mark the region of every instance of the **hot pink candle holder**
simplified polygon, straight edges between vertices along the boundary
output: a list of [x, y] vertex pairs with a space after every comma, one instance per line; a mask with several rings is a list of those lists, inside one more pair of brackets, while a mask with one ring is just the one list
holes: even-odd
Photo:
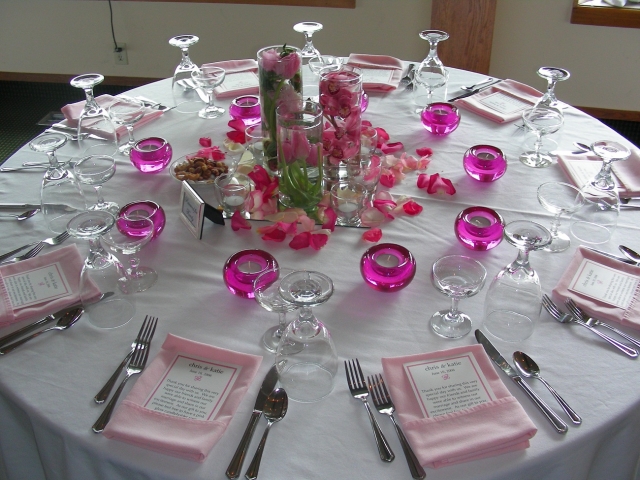
[[[153, 222], [154, 230], [151, 240], [156, 239], [164, 229], [166, 221], [165, 213], [161, 206], [155, 202], [147, 200], [143, 201], [133, 202], [126, 205], [120, 209], [120, 216], [128, 216], [133, 215], [147, 217]], [[131, 237], [141, 237], [147, 234], [146, 230], [136, 228], [135, 224], [124, 222], [117, 222], [117, 228], [124, 234]]]
[[502, 151], [496, 147], [488, 145], [477, 145], [468, 149], [465, 153], [463, 159], [463, 166], [468, 175], [476, 180], [483, 182], [491, 182], [497, 180], [505, 174], [507, 167], [507, 162], [506, 157]]
[[406, 248], [399, 245], [387, 243], [383, 243], [374, 246], [368, 249], [363, 255], [360, 262], [360, 270], [364, 280], [368, 285], [376, 290], [386, 292], [392, 292], [400, 290], [410, 284], [414, 277], [416, 269], [416, 265], [415, 258]]
[[256, 125], [261, 122], [260, 100], [258, 96], [254, 95], [242, 95], [244, 96], [237, 97], [233, 99], [229, 108], [229, 113], [232, 118], [242, 120], [246, 126], [251, 126]]
[[454, 224], [455, 234], [459, 241], [466, 247], [472, 250], [481, 251], [485, 251], [495, 247], [503, 240], [504, 220], [497, 212], [489, 208], [480, 206], [473, 206], [462, 211], [457, 217]]
[[458, 126], [460, 122], [460, 115], [457, 107], [451, 103], [441, 102], [436, 102], [426, 105], [421, 113], [421, 120], [425, 129], [436, 135], [446, 135], [454, 131]]
[[225, 284], [230, 292], [244, 298], [254, 298], [253, 283], [256, 278], [262, 273], [270, 269], [277, 268], [278, 264], [274, 257], [265, 251], [257, 249], [240, 251], [229, 257], [225, 263], [223, 269], [223, 276]]
[[158, 137], [149, 137], [136, 142], [130, 153], [130, 161], [137, 169], [144, 173], [156, 173], [164, 170], [172, 159], [172, 150], [171, 146], [165, 139]]

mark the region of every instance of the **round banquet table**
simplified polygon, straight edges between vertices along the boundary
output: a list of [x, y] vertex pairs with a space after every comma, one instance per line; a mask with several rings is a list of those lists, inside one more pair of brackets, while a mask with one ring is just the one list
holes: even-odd
[[[125, 326], [111, 331], [95, 328], [85, 318], [67, 332], [44, 335], [0, 359], [0, 476], [11, 479], [107, 479], [202, 480], [221, 479], [247, 425], [260, 383], [275, 358], [260, 346], [262, 333], [276, 322], [276, 315], [263, 310], [255, 301], [232, 295], [225, 287], [221, 270], [226, 259], [240, 249], [257, 248], [270, 252], [282, 266], [322, 271], [332, 279], [336, 289], [330, 301], [314, 310], [331, 331], [341, 361], [358, 357], [366, 376], [383, 371], [379, 359], [475, 344], [474, 334], [452, 342], [435, 336], [427, 325], [432, 312], [448, 306], [449, 300], [433, 288], [429, 275], [432, 262], [446, 254], [467, 254], [482, 262], [488, 273], [487, 286], [476, 296], [463, 300], [461, 307], [479, 328], [489, 279], [516, 257], [516, 249], [505, 242], [486, 252], [469, 251], [457, 241], [452, 227], [457, 214], [468, 206], [479, 205], [496, 209], [507, 222], [524, 218], [549, 226], [552, 216], [537, 203], [536, 191], [541, 182], [567, 180], [557, 163], [545, 169], [530, 169], [517, 160], [526, 134], [512, 123], [498, 124], [463, 110], [460, 127], [449, 136], [437, 137], [426, 132], [414, 112], [410, 94], [400, 90], [385, 94], [372, 94], [363, 118], [384, 129], [412, 155], [420, 147], [432, 147], [433, 157], [427, 171], [451, 179], [457, 191], [455, 195], [430, 195], [416, 187], [417, 172], [411, 172], [390, 191], [395, 195], [410, 195], [425, 209], [418, 217], [402, 216], [383, 226], [383, 241], [404, 245], [417, 260], [417, 273], [409, 287], [394, 293], [381, 293], [366, 286], [359, 272], [359, 259], [370, 245], [362, 240], [363, 229], [337, 227], [323, 250], [292, 250], [286, 243], [264, 242], [255, 229], [264, 223], [252, 221], [252, 230], [235, 231], [206, 221], [201, 241], [193, 237], [178, 218], [181, 185], [166, 170], [157, 174], [140, 174], [123, 155], [117, 157], [117, 174], [103, 187], [104, 196], [121, 204], [150, 198], [162, 205], [168, 217], [164, 233], [141, 251], [142, 263], [154, 267], [160, 276], [153, 288], [136, 295], [136, 317]], [[515, 349], [529, 353], [540, 366], [545, 377], [584, 419], [582, 424], [559, 436], [524, 393], [501, 372], [501, 378], [539, 429], [526, 450], [426, 471], [428, 479], [636, 479], [640, 446], [640, 384], [634, 380], [640, 366], [586, 330], [557, 323], [543, 312], [532, 337], [519, 344], [493, 342], [508, 360]], [[156, 315], [160, 320], [150, 354], [152, 360], [168, 333], [231, 350], [263, 356], [261, 367], [223, 436], [202, 463], [177, 458], [106, 438], [90, 430], [102, 409], [92, 398], [125, 354], [145, 315]], [[308, 404], [291, 402], [286, 418], [273, 428], [262, 463], [260, 478], [352, 479], [388, 479], [411, 478], [391, 422], [375, 413], [397, 457], [392, 464], [379, 460], [368, 419], [359, 401], [351, 398], [341, 365], [333, 391], [324, 401]], [[171, 111], [136, 130], [135, 137], [162, 136], [172, 144], [175, 158], [199, 149], [198, 138], [208, 136], [219, 146], [227, 130], [228, 115], [213, 121]], [[506, 176], [493, 183], [479, 183], [467, 176], [462, 167], [463, 152], [477, 143], [495, 145], [504, 151], [510, 160]], [[565, 125], [555, 137], [561, 150], [571, 150], [573, 141], [588, 143], [602, 139], [628, 141], [590, 116], [570, 107], [565, 110]], [[38, 202], [42, 171], [0, 173], [0, 202]], [[561, 253], [532, 252], [531, 261], [539, 275], [544, 293], [551, 292], [579, 246], [575, 238], [569, 250]], [[3, 221], [0, 231], [0, 253], [18, 245], [50, 236], [41, 215], [23, 222]], [[600, 248], [615, 252], [619, 243], [638, 249], [640, 211], [622, 211], [612, 240]], [[134, 89], [128, 93], [171, 104], [169, 79]], [[483, 75], [451, 69], [447, 98], [460, 93], [459, 87], [482, 80]], [[25, 146], [6, 162], [5, 167], [46, 158]], [[540, 382], [528, 382], [563, 418], [567, 418]], [[248, 454], [252, 456], [266, 422], [261, 419]], [[77, 147], [71, 143], [59, 151], [61, 159], [75, 156]], [[200, 187], [206, 200], [212, 187]], [[81, 242], [77, 243], [83, 255], [88, 248]], [[228, 109], [229, 99], [216, 101]], [[18, 326], [3, 328], [4, 335]], [[125, 389], [123, 399], [135, 379]]]

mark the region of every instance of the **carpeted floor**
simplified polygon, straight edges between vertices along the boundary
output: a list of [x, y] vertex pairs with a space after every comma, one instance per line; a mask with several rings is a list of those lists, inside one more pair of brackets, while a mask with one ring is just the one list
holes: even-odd
[[[18, 149], [45, 129], [46, 125], [38, 125], [39, 121], [51, 114], [58, 114], [61, 106], [84, 99], [84, 92], [65, 83], [53, 83], [0, 81], [0, 165]], [[640, 122], [632, 122], [613, 120], [601, 120], [606, 124], [628, 139], [640, 148]], [[95, 89], [95, 95], [106, 94], [114, 95], [130, 89], [132, 87], [122, 86], [98, 85]]]

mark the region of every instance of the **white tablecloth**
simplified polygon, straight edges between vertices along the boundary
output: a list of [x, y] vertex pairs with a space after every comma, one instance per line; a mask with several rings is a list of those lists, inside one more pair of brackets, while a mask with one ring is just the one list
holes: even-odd
[[[154, 175], [142, 175], [121, 155], [117, 160], [117, 173], [102, 189], [106, 198], [124, 203], [150, 198], [164, 206], [168, 223], [160, 238], [143, 248], [142, 261], [158, 270], [159, 280], [149, 291], [138, 294], [135, 319], [122, 328], [107, 331], [94, 328], [85, 318], [67, 332], [44, 335], [0, 359], [0, 456], [6, 479], [155, 479], [221, 479], [243, 433], [262, 377], [273, 362], [273, 356], [260, 347], [261, 334], [277, 320], [254, 301], [234, 296], [225, 288], [221, 273], [224, 261], [239, 249], [260, 248], [271, 252], [282, 266], [318, 270], [332, 277], [335, 287], [333, 298], [315, 311], [331, 330], [341, 360], [358, 357], [366, 375], [381, 372], [380, 358], [431, 351], [476, 343], [472, 334], [456, 341], [443, 340], [429, 331], [428, 321], [433, 311], [448, 307], [449, 300], [432, 286], [429, 273], [433, 261], [444, 254], [468, 254], [484, 263], [490, 278], [516, 257], [516, 249], [505, 242], [489, 252], [473, 252], [464, 248], [454, 237], [453, 224], [456, 215], [467, 206], [480, 205], [496, 209], [509, 221], [525, 218], [548, 225], [552, 217], [537, 202], [536, 189], [543, 181], [566, 180], [557, 164], [545, 169], [528, 169], [517, 160], [525, 134], [511, 123], [499, 125], [462, 110], [461, 126], [448, 137], [435, 137], [424, 130], [413, 110], [410, 94], [398, 91], [385, 95], [373, 94], [363, 118], [387, 130], [393, 141], [401, 141], [410, 154], [420, 147], [432, 147], [434, 154], [427, 172], [451, 178], [458, 192], [452, 196], [428, 195], [416, 187], [416, 173], [410, 173], [391, 193], [411, 195], [425, 208], [419, 217], [400, 217], [383, 227], [383, 241], [402, 244], [417, 258], [417, 273], [411, 285], [397, 293], [380, 293], [366, 286], [359, 273], [359, 258], [370, 245], [361, 240], [362, 229], [338, 228], [322, 251], [290, 249], [286, 243], [263, 242], [255, 230], [238, 232], [207, 222], [202, 240], [196, 240], [178, 219], [180, 184], [165, 171]], [[494, 342], [507, 358], [517, 349], [527, 352], [540, 364], [544, 375], [583, 418], [583, 424], [559, 436], [530, 401], [504, 374], [499, 374], [539, 429], [528, 450], [428, 471], [428, 479], [635, 479], [640, 447], [640, 384], [635, 381], [639, 365], [580, 327], [557, 324], [544, 312], [532, 337], [518, 345]], [[175, 458], [98, 436], [89, 429], [103, 409], [91, 400], [126, 352], [146, 314], [161, 318], [151, 350], [152, 359], [168, 333], [226, 348], [264, 356], [262, 367], [220, 442], [202, 464]], [[311, 404], [291, 403], [287, 417], [272, 429], [260, 472], [261, 478], [336, 479], [394, 479], [411, 477], [390, 421], [379, 415], [378, 419], [397, 456], [390, 465], [380, 461], [364, 409], [349, 393], [341, 367], [333, 393], [322, 402]], [[174, 148], [174, 158], [199, 149], [198, 137], [209, 136], [220, 146], [229, 118], [206, 120], [172, 111], [137, 131], [135, 137], [164, 136]], [[478, 183], [464, 173], [461, 156], [469, 146], [486, 143], [500, 147], [510, 159], [506, 175], [495, 183]], [[562, 150], [572, 150], [572, 141], [590, 142], [606, 138], [629, 143], [603, 124], [573, 108], [565, 110], [565, 127], [555, 136]], [[41, 172], [0, 174], [0, 202], [38, 202]], [[0, 252], [50, 235], [40, 215], [23, 222], [3, 221], [0, 230]], [[530, 258], [547, 294], [554, 287], [577, 247], [576, 241], [568, 251], [557, 254], [533, 252]], [[622, 211], [614, 238], [602, 248], [614, 251], [621, 242], [638, 249], [638, 211]], [[170, 104], [170, 79], [135, 89], [134, 93]], [[448, 97], [461, 92], [457, 88], [483, 79], [480, 75], [451, 69]], [[460, 303], [480, 327], [487, 286], [477, 295]], [[7, 167], [46, 158], [24, 147], [7, 162]], [[539, 381], [529, 384], [562, 416], [561, 410]], [[252, 455], [266, 422], [261, 420], [248, 455]], [[62, 158], [76, 153], [72, 144], [61, 149]]]

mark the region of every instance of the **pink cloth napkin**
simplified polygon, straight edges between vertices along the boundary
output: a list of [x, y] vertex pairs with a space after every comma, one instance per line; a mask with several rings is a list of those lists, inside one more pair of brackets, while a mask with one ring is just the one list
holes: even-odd
[[542, 93], [532, 87], [510, 79], [506, 79], [489, 87], [474, 95], [453, 102], [458, 106], [464, 108], [477, 114], [498, 123], [504, 123], [516, 120], [522, 118], [522, 112], [526, 107], [514, 112], [508, 113], [502, 113], [481, 102], [482, 100], [496, 93], [503, 93], [522, 101], [526, 102], [529, 106], [533, 106], [542, 95]]
[[559, 305], [563, 305], [566, 298], [572, 298], [577, 305], [596, 318], [603, 320], [608, 320], [638, 330], [640, 329], [640, 284], [633, 295], [630, 305], [625, 309], [605, 303], [577, 292], [568, 289], [573, 278], [584, 259], [630, 274], [640, 277], [640, 267], [628, 264], [615, 260], [583, 247], [579, 247], [565, 272], [552, 292], [552, 297]]
[[[612, 172], [618, 180], [618, 191], [621, 197], [640, 197], [640, 151], [637, 149], [631, 149], [631, 155], [627, 160], [621, 161], [617, 161], [612, 164]], [[589, 163], [594, 161], [598, 162], [594, 168], [596, 172], [603, 161], [594, 154], [557, 154], [558, 162], [564, 172], [574, 185], [581, 188], [591, 177], [586, 179], [575, 169], [585, 162]]]
[[[127, 396], [118, 407], [103, 433], [106, 437], [119, 440], [166, 454], [202, 462], [223, 434], [259, 368], [262, 357], [231, 351], [168, 334], [159, 353], [145, 369]], [[199, 420], [175, 416], [151, 410], [142, 406], [163, 376], [178, 354], [195, 356], [204, 360], [224, 362], [242, 366], [240, 373], [223, 405], [213, 420]]]
[[[518, 401], [512, 396], [499, 377], [484, 349], [480, 344], [453, 348], [449, 350], [390, 358], [382, 358], [382, 364], [386, 381], [404, 432], [421, 464], [435, 468], [496, 455], [530, 447], [529, 440], [538, 431]], [[407, 363], [469, 353], [473, 355], [497, 398], [496, 400], [467, 409], [433, 418], [425, 418], [403, 367]]]
[[[42, 317], [72, 305], [80, 302], [79, 288], [80, 276], [84, 261], [75, 244], [62, 247], [32, 258], [0, 267], [0, 326], [6, 326], [30, 318], [38, 316]], [[69, 285], [52, 285], [51, 288], [64, 290], [68, 291], [66, 295], [36, 304], [19, 308], [14, 308], [11, 302], [7, 282], [9, 276], [30, 272], [40, 268], [55, 264], [59, 262], [59, 269]], [[95, 285], [87, 285], [87, 292], [89, 297], [97, 297], [101, 294]], [[39, 280], [34, 272], [32, 281]]]
[[402, 61], [390, 56], [380, 55], [358, 54], [351, 54], [347, 61], [348, 64], [365, 69], [378, 69], [393, 70], [392, 74], [388, 83], [379, 83], [363, 81], [363, 87], [366, 91], [379, 92], [387, 92], [397, 88], [402, 77], [403, 67]]
[[[86, 101], [81, 101], [62, 107], [61, 111], [65, 117], [64, 123], [71, 127], [77, 127], [79, 118], [84, 108]], [[161, 110], [145, 107], [145, 114], [140, 120], [133, 125], [134, 130], [144, 125], [164, 114]], [[107, 94], [96, 97], [96, 102], [106, 110], [114, 103], [119, 99], [119, 98]], [[126, 127], [120, 126], [115, 130], [119, 139], [127, 135]], [[98, 135], [105, 132], [97, 126], [95, 129], [87, 130], [90, 133]]]
[[214, 93], [217, 98], [228, 98], [242, 95], [259, 94], [259, 86], [257, 74], [254, 80], [253, 76], [247, 77], [240, 83], [234, 86], [235, 79], [234, 78], [235, 74], [243, 73], [246, 76], [247, 71], [256, 75], [258, 71], [258, 64], [256, 60], [250, 59], [243, 59], [239, 60], [232, 60], [209, 63], [202, 66], [217, 66], [226, 70], [225, 81], [219, 86], [214, 89]]

